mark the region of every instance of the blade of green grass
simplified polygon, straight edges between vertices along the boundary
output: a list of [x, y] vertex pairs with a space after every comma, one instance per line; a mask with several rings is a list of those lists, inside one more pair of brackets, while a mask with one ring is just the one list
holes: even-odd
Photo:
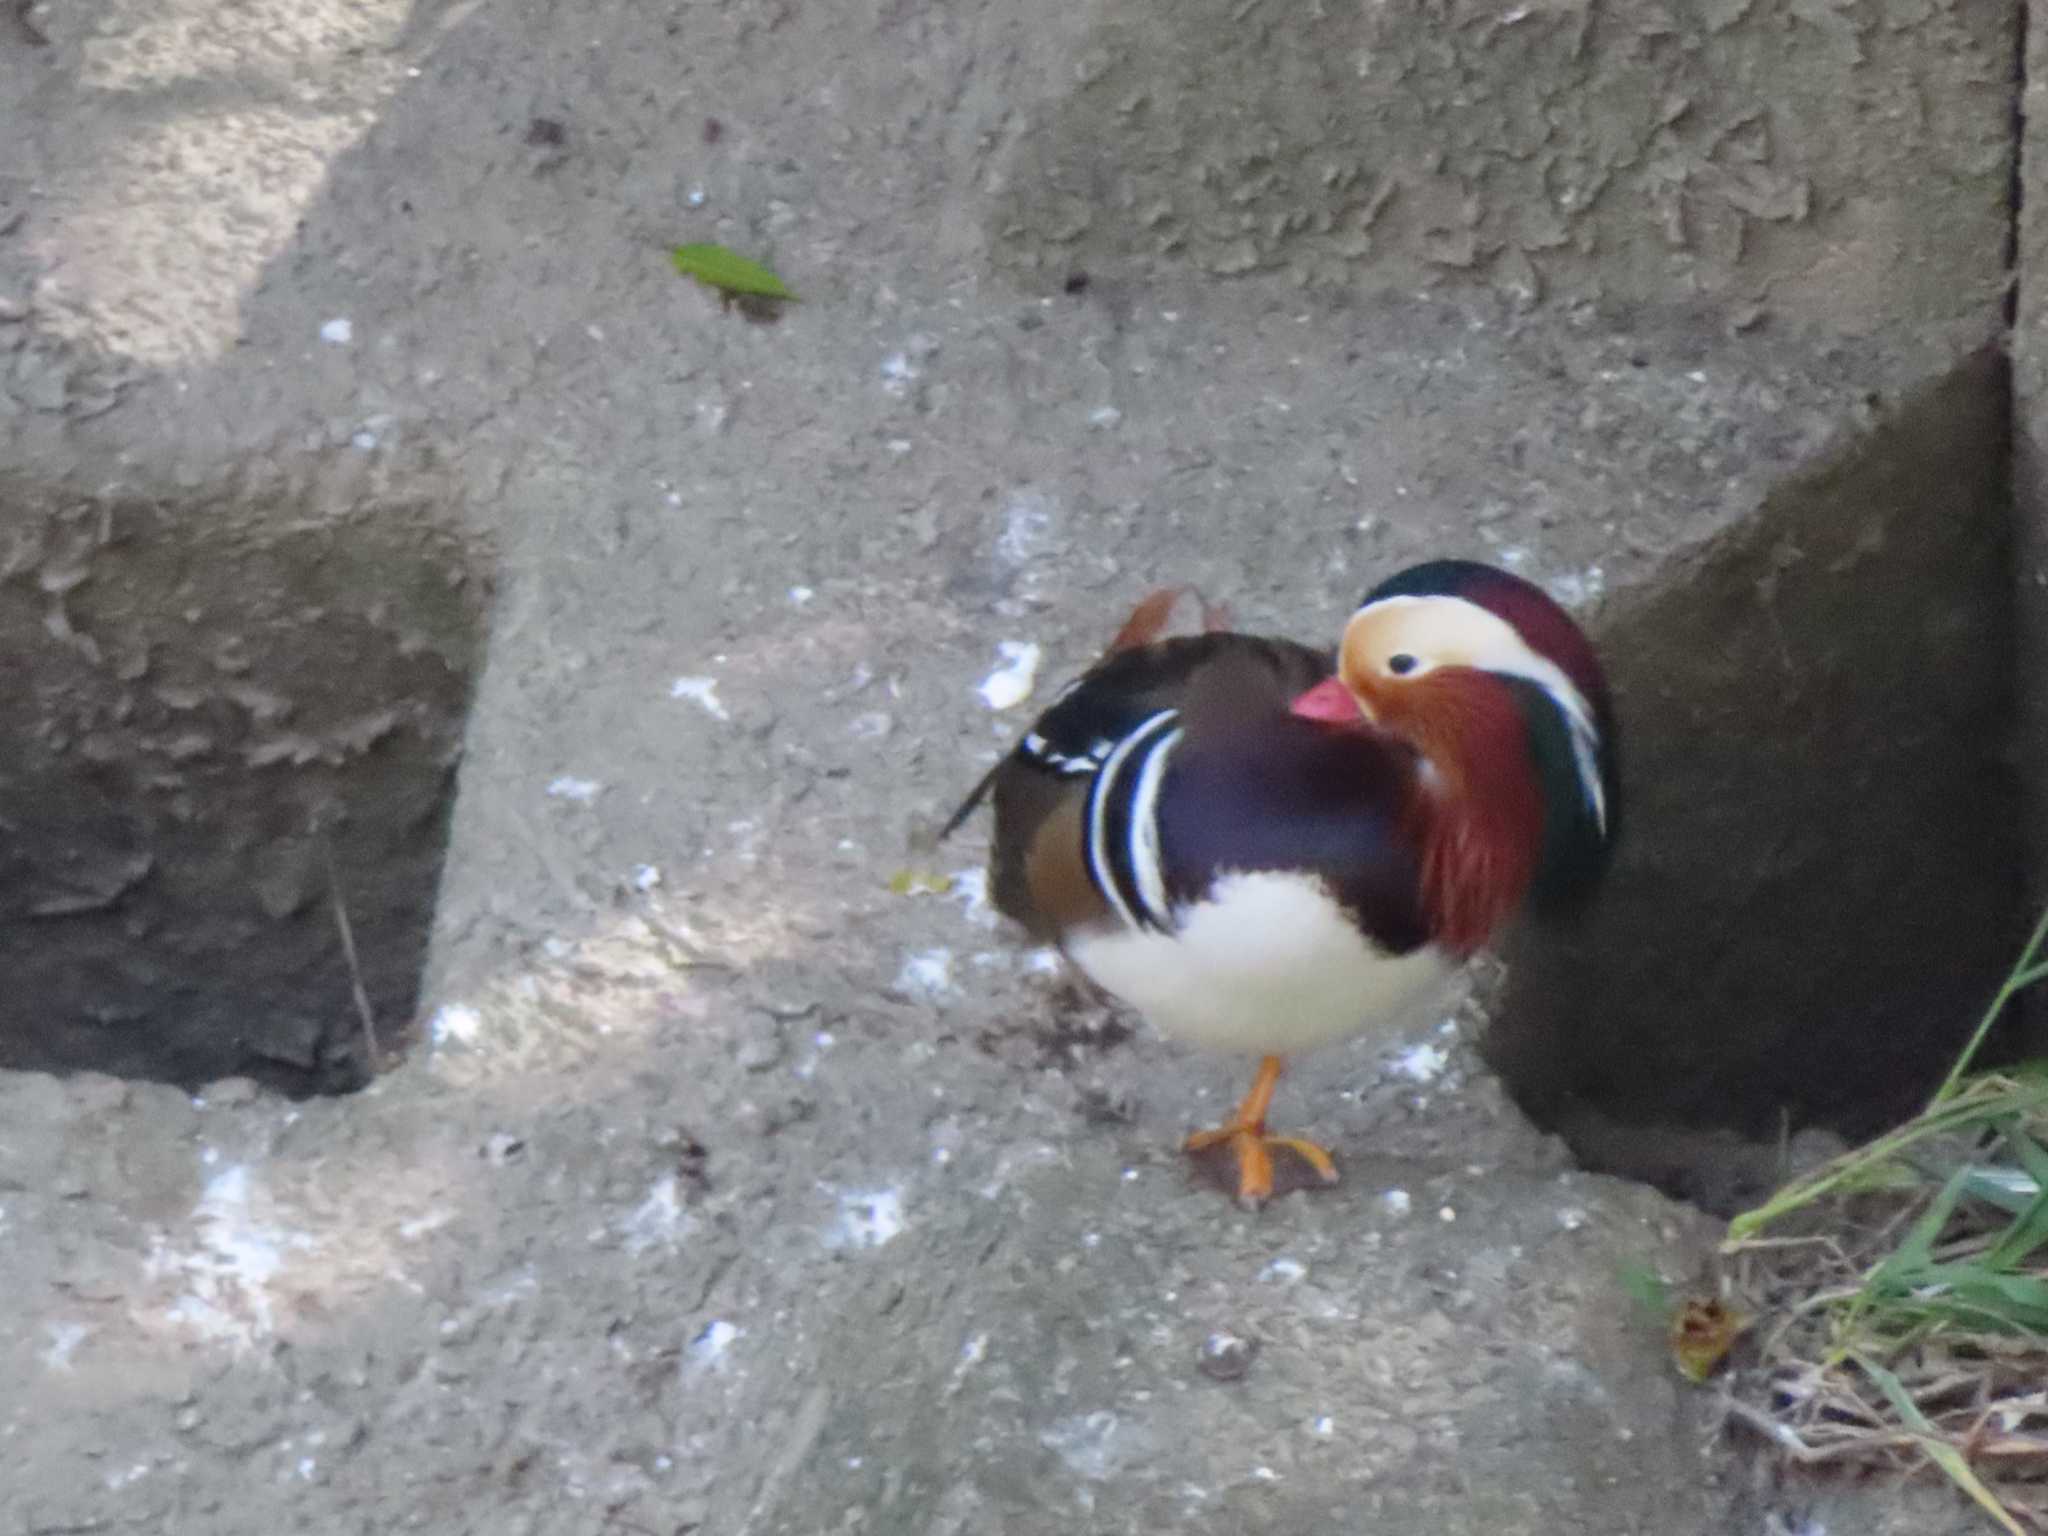
[[1848, 1329], [1875, 1328], [1880, 1332], [1897, 1332], [1896, 1320], [1920, 1321], [1931, 1310], [1929, 1288], [1937, 1283], [1924, 1278], [1932, 1266], [1931, 1255], [1961, 1196], [1968, 1169], [1958, 1167], [1896, 1247], [1871, 1270], [1843, 1310]]
[[2044, 1190], [2027, 1208], [2018, 1215], [1986, 1256], [1984, 1262], [1994, 1270], [2013, 1270], [2048, 1242], [2048, 1190]]
[[2016, 1121], [2004, 1129], [2005, 1139], [2016, 1160], [2033, 1179], [2038, 1188], [2048, 1189], [2048, 1151]]
[[1889, 1269], [1920, 1269], [1929, 1266], [1932, 1253], [1959, 1201], [1969, 1170], [1965, 1167], [1954, 1172], [1896, 1249], [1880, 1265], [1876, 1273], [1882, 1275]]
[[2007, 1507], [1983, 1484], [1960, 1451], [1942, 1439], [1895, 1374], [1864, 1354], [1856, 1355], [1857, 1363], [1881, 1389], [1903, 1422], [1914, 1433], [1921, 1449], [1961, 1491], [1979, 1505], [2010, 1536], [2028, 1536]]
[[1931, 1271], [1912, 1276], [1908, 1287], [1858, 1295], [1857, 1339], [1896, 1345], [1914, 1330], [2039, 1338], [2043, 1335], [2048, 1316], [2042, 1309], [2048, 1298], [2029, 1277]]
[[1969, 1308], [1985, 1318], [2002, 1321], [2008, 1329], [2048, 1336], [2048, 1281], [2029, 1275], [1997, 1272], [1980, 1265], [1931, 1266], [1925, 1277], [1927, 1285], [1943, 1287], [1959, 1308]]
[[1738, 1215], [1730, 1223], [1724, 1247], [1738, 1246], [1768, 1225], [1898, 1158], [1904, 1151], [1926, 1140], [2048, 1107], [2048, 1080], [2037, 1082], [1995, 1078], [1975, 1080], [1951, 1096], [1940, 1098], [1919, 1116], [1883, 1136], [1836, 1159], [1774, 1194], [1765, 1204]]
[[2014, 1215], [2024, 1212], [2044, 1187], [2043, 1182], [2015, 1169], [2005, 1166], [1969, 1165], [1965, 1192], [1972, 1198]]
[[2003, 983], [1942, 1084], [1930, 1102], [1930, 1110], [1956, 1095], [1983, 1041], [2002, 1014], [2005, 1007], [2019, 991], [2048, 975], [2048, 964], [2040, 961], [2043, 945], [2048, 942], [2048, 909], [2044, 909], [2018, 961]]
[[[2048, 979], [2048, 911], [2043, 912], [2026, 946], [1938, 1089], [1917, 1117], [1788, 1185], [1730, 1223], [1722, 1252], [1784, 1250], [1784, 1243], [1753, 1243], [1761, 1229], [1822, 1201], [1833, 1222], [1832, 1260], [1817, 1267], [1803, 1297], [1790, 1298], [1777, 1338], [1801, 1319], [1825, 1319], [1825, 1331], [1807, 1330], [1794, 1352], [1822, 1372], [1857, 1369], [1884, 1394], [1890, 1421], [2009, 1536], [2026, 1536], [2021, 1523], [1969, 1461], [1966, 1436], [1931, 1423], [1899, 1375], [1880, 1361], [1911, 1361], [1913, 1372], [1926, 1376], [1929, 1359], [1913, 1352], [1925, 1343], [1939, 1359], [2027, 1361], [2035, 1377], [2048, 1335], [2048, 1062], [2033, 1062], [1981, 1072], [1971, 1070], [1982, 1045], [2017, 994]], [[1862, 1279], [1843, 1288], [1844, 1266], [1862, 1270]]]

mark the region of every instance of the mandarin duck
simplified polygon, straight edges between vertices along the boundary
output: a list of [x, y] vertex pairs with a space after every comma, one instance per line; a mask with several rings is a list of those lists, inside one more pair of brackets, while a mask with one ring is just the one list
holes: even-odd
[[1392, 1029], [1522, 908], [1567, 909], [1591, 894], [1614, 846], [1619, 810], [1609, 689], [1591, 644], [1571, 617], [1532, 583], [1470, 560], [1436, 560], [1406, 569], [1371, 591], [1347, 622], [1335, 651], [1231, 630], [1205, 603], [1203, 634], [1159, 639], [1181, 590], [1148, 597], [1100, 660], [1063, 692], [976, 787], [940, 835], [952, 833], [988, 798], [994, 811], [989, 884], [995, 906], [1170, 1038], [1261, 1057], [1252, 1087], [1227, 1124], [1189, 1136], [1187, 1153], [1224, 1159], [1240, 1201], [1255, 1206], [1274, 1192], [1276, 1153], [1299, 1184], [1338, 1181], [1328, 1151], [1306, 1138], [1269, 1135], [1265, 1118], [1286, 1057], [1368, 1031]]

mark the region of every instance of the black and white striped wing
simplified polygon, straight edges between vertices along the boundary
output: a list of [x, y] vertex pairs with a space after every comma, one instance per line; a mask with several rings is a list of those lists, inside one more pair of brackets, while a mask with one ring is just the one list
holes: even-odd
[[1290, 642], [1224, 632], [1172, 639], [1111, 653], [1065, 689], [973, 792], [945, 828], [949, 834], [993, 791], [997, 807], [990, 887], [997, 906], [1043, 939], [1057, 936], [1057, 915], [1039, 910], [1030, 894], [1026, 865], [1049, 849], [1040, 833], [1049, 826], [1072, 827], [1071, 844], [1061, 841], [1059, 852], [1100, 899], [1100, 913], [1141, 929], [1167, 926], [1171, 909], [1160, 867], [1155, 807], [1168, 765], [1181, 736], [1183, 703], [1209, 679], [1225, 673], [1251, 679], [1252, 691], [1270, 704], [1291, 698], [1330, 674], [1330, 656]]
[[1178, 709], [1159, 709], [1114, 743], [1092, 778], [1086, 807], [1084, 855], [1089, 879], [1119, 918], [1129, 927], [1163, 930], [1170, 925], [1170, 909], [1161, 857], [1156, 805], [1171, 755], [1183, 736]]

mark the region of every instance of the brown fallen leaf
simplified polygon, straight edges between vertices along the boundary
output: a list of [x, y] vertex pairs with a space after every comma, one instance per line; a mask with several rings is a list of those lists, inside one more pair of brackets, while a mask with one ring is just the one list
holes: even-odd
[[1686, 1300], [1673, 1311], [1668, 1338], [1674, 1361], [1681, 1373], [1694, 1383], [1702, 1383], [1714, 1373], [1751, 1320], [1718, 1298], [1691, 1298]]

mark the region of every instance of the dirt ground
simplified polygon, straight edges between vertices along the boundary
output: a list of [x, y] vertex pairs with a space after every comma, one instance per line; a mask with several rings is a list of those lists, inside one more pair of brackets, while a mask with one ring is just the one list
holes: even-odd
[[[1626, 1295], [1626, 1270], [1693, 1273], [1715, 1224], [1640, 1184], [1579, 1171], [1479, 1060], [1493, 990], [1299, 1066], [1278, 1112], [1337, 1146], [1346, 1183], [1248, 1216], [1188, 1179], [1174, 1146], [1235, 1098], [1243, 1065], [1172, 1049], [1080, 998], [997, 926], [978, 885], [979, 829], [934, 855], [919, 842], [1024, 720], [1160, 580], [1196, 581], [1254, 626], [1317, 637], [1377, 574], [1448, 545], [1520, 566], [1591, 615], [1888, 431], [1888, 404], [1954, 377], [1996, 323], [2006, 115], [1998, 27], [1938, 6], [1786, 78], [1835, 105], [1902, 68], [1931, 94], [1934, 127], [1823, 149], [1685, 118], [1661, 43], [1617, 51], [1619, 118], [1588, 118], [1574, 174], [1643, 191], [1696, 184], [1695, 220], [1559, 196], [1576, 244], [1554, 247], [1408, 138], [1386, 226], [1345, 167], [1273, 190], [1257, 156], [1175, 185], [1169, 219], [1142, 200], [1174, 146], [1137, 131], [1097, 179], [1072, 167], [1106, 118], [1223, 90], [1203, 61], [1145, 46], [1167, 22], [1145, 6], [433, 5], [80, 1], [0, 16], [0, 505], [75, 518], [139, 498], [182, 548], [263, 551], [407, 507], [495, 591], [481, 671], [432, 677], [375, 570], [305, 603], [298, 643], [245, 646], [234, 686], [356, 706], [361, 655], [324, 637], [369, 632], [402, 727], [262, 764], [276, 800], [217, 793], [174, 817], [179, 741], [146, 674], [121, 677], [125, 545], [0, 560], [9, 629], [105, 690], [106, 760], [49, 759], [89, 779], [128, 837], [243, 822], [258, 831], [147, 894], [203, 903], [263, 976], [297, 974], [308, 999], [294, 1050], [337, 1075], [369, 1056], [338, 949], [289, 953], [332, 916], [313, 875], [277, 897], [276, 852], [322, 806], [431, 853], [446, 799], [379, 819], [388, 783], [440, 784], [454, 703], [474, 692], [439, 896], [358, 886], [367, 944], [430, 949], [415, 1050], [358, 1095], [290, 1101], [240, 1075], [196, 1086], [0, 1072], [0, 1529], [561, 1533], [1596, 1531], [1661, 1536], [1931, 1536], [1974, 1528], [1944, 1488], [1788, 1483], [1725, 1441]], [[771, 325], [728, 312], [666, 264], [675, 240], [716, 239], [773, 261], [802, 297]], [[1430, 55], [1399, 79], [1459, 76], [1391, 21], [1337, 49], [1284, 49], [1285, 71]], [[1772, 81], [1778, 11], [1735, 8], [1689, 44]], [[1568, 6], [1484, 43], [1493, 78], [1573, 56]], [[232, 554], [210, 565], [201, 617], [161, 604], [147, 623], [212, 636], [254, 610]], [[1775, 1172], [1774, 1154], [1706, 1132], [1682, 1157], [1735, 1191]], [[115, 889], [101, 909], [53, 914], [147, 947], [151, 918]], [[1905, 168], [1942, 193], [1941, 217], [1888, 204]], [[184, 951], [181, 985], [237, 965], [233, 946]], [[409, 976], [371, 999], [393, 1041], [412, 998]], [[1188, 237], [1135, 256], [1123, 218]], [[1344, 216], [1268, 204], [1341, 191]], [[1209, 200], [1260, 215], [1234, 235]], [[46, 847], [99, 846], [84, 820]], [[148, 1015], [97, 1020], [130, 1044]]]

